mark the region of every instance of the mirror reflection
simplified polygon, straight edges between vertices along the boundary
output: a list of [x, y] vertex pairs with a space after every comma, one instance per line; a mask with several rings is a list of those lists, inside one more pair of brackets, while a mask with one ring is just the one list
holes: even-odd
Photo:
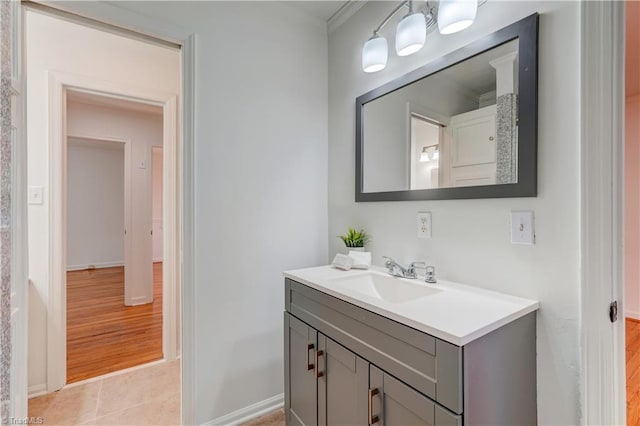
[[410, 84], [363, 105], [363, 192], [379, 192], [516, 183], [518, 146], [517, 108], [518, 92], [518, 40], [515, 39]]

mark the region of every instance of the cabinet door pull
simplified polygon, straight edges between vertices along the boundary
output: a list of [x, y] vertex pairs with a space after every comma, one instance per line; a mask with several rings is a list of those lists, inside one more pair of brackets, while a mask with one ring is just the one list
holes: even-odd
[[310, 351], [314, 349], [314, 344], [308, 344], [307, 351], [307, 370], [309, 371], [314, 369], [314, 364], [310, 363], [310, 359], [309, 352]]
[[379, 394], [379, 390], [377, 388], [373, 389], [370, 389], [369, 392], [369, 424], [371, 425], [377, 423], [379, 419], [377, 415], [373, 415], [373, 397]]
[[316, 379], [317, 379], [324, 376], [324, 373], [319, 371], [319, 367], [318, 369], [319, 363], [319, 356], [323, 356], [324, 354], [325, 353], [321, 350], [317, 350], [315, 354], [315, 375]]

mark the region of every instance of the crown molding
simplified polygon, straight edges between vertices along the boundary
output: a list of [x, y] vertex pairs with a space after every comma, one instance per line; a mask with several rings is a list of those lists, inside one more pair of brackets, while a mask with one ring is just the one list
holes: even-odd
[[327, 27], [328, 33], [332, 33], [358, 11], [366, 4], [368, 0], [347, 0], [327, 21]]

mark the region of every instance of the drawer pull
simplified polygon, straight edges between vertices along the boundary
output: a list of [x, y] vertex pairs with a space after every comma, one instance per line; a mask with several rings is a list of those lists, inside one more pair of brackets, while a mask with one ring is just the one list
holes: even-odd
[[370, 389], [369, 392], [369, 399], [368, 397], [369, 403], [369, 424], [371, 425], [376, 423], [380, 420], [379, 419], [377, 415], [373, 415], [373, 397], [379, 394], [379, 390], [377, 388], [373, 389]]
[[318, 358], [319, 360], [319, 356], [323, 356], [324, 354], [325, 353], [321, 350], [315, 352], [315, 377], [316, 379], [320, 378], [324, 376], [324, 373], [319, 371], [318, 369], [319, 363]]
[[310, 363], [310, 359], [309, 352], [310, 351], [314, 349], [314, 344], [308, 344], [307, 351], [307, 370], [309, 371], [314, 369], [314, 364]]

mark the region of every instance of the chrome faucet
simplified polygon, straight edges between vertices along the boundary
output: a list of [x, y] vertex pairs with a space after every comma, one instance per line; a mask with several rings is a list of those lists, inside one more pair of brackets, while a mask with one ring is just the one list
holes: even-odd
[[385, 266], [388, 270], [388, 273], [393, 276], [414, 279], [418, 277], [416, 269], [425, 269], [426, 275], [425, 282], [430, 283], [437, 283], [435, 272], [435, 268], [432, 266], [427, 266], [425, 262], [418, 261], [412, 262], [406, 267], [404, 267], [391, 258], [386, 256], [382, 256], [385, 260]]
[[393, 276], [413, 279], [417, 278], [416, 268], [426, 268], [426, 264], [423, 262], [414, 262], [410, 263], [408, 267], [404, 267], [391, 258], [386, 256], [382, 256], [385, 260], [385, 266], [388, 270], [388, 273]]

